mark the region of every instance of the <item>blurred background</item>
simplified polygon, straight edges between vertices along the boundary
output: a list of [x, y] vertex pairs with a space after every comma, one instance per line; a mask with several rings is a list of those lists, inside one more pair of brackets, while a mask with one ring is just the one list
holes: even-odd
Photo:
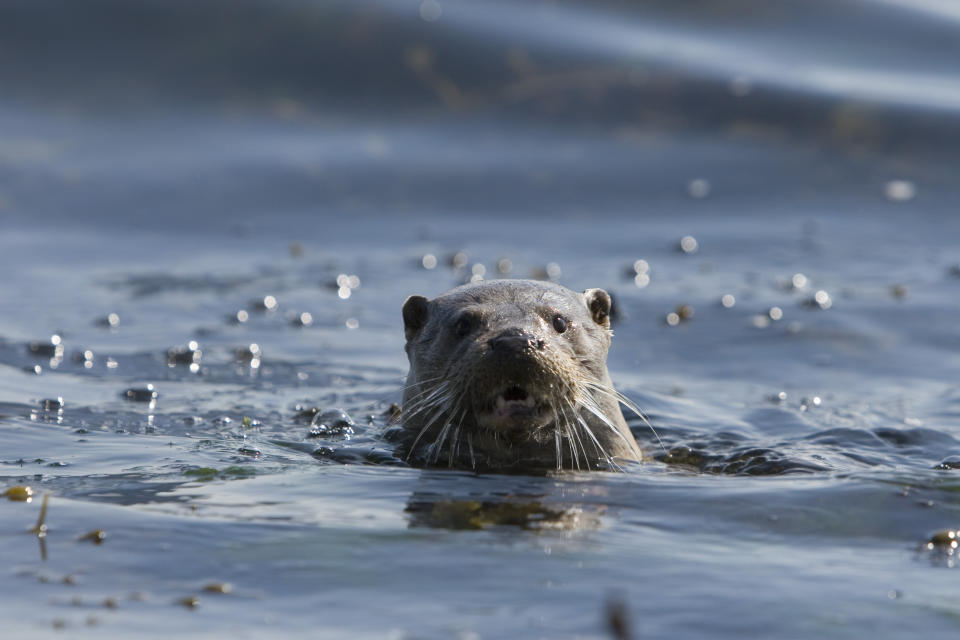
[[542, 217], [540, 243], [551, 242], [550, 220], [570, 219], [613, 227], [620, 216], [655, 220], [682, 215], [790, 216], [819, 211], [877, 216], [948, 215], [956, 194], [954, 159], [958, 143], [960, 13], [950, 1], [849, 0], [772, 3], [752, 0], [655, 2], [338, 1], [70, 2], [4, 2], [0, 36], [0, 169], [4, 224], [156, 229], [184, 227], [232, 232], [376, 235], [377, 229], [354, 227], [358, 219], [392, 220], [403, 228], [457, 218]]

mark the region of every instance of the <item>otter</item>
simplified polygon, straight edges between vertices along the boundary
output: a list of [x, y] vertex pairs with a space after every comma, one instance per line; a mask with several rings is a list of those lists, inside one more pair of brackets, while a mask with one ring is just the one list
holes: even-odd
[[527, 472], [572, 469], [620, 469], [620, 462], [642, 460], [642, 453], [623, 418], [620, 402], [640, 413], [632, 403], [614, 389], [605, 363], [612, 336], [610, 325], [611, 297], [603, 289], [588, 289], [580, 294], [554, 283], [526, 280], [493, 280], [459, 286], [431, 300], [417, 294], [407, 298], [402, 308], [409, 372], [403, 398], [398, 454], [417, 466], [443, 466], [487, 472]]

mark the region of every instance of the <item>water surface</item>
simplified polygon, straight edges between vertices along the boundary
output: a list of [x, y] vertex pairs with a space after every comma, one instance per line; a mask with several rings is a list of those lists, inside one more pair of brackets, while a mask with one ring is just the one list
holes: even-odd
[[[958, 138], [957, 15], [947, 2], [707, 3], [244, 2], [98, 3], [10, 3], [0, 26], [0, 488], [30, 484], [34, 501], [0, 503], [1, 616], [10, 637], [132, 637], [607, 638], [610, 607], [624, 610], [634, 637], [894, 637], [957, 632], [954, 555], [930, 538], [960, 526], [960, 386], [960, 224], [956, 215]], [[381, 437], [406, 372], [399, 307], [409, 294], [435, 295], [474, 276], [551, 278], [575, 289], [602, 287], [613, 293], [618, 314], [609, 365], [616, 386], [645, 410], [661, 441], [636, 417], [630, 423], [651, 460], [626, 472], [507, 476], [406, 467]], [[312, 434], [308, 409], [347, 412], [351, 428]], [[47, 494], [46, 537], [30, 534]]]

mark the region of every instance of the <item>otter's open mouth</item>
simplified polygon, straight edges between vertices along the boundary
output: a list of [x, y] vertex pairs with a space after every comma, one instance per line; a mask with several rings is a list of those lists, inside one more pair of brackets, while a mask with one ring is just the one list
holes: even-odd
[[481, 416], [481, 421], [498, 430], [529, 429], [541, 426], [549, 422], [551, 414], [547, 403], [533, 394], [525, 387], [518, 385], [512, 385], [505, 388], [494, 396], [491, 409]]

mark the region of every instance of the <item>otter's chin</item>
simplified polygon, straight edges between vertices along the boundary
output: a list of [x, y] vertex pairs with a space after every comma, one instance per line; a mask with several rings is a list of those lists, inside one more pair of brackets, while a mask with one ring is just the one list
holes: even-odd
[[515, 432], [520, 431], [527, 432], [541, 428], [553, 421], [554, 415], [549, 403], [520, 386], [511, 386], [496, 394], [490, 403], [490, 407], [477, 415], [479, 426], [501, 432]]

